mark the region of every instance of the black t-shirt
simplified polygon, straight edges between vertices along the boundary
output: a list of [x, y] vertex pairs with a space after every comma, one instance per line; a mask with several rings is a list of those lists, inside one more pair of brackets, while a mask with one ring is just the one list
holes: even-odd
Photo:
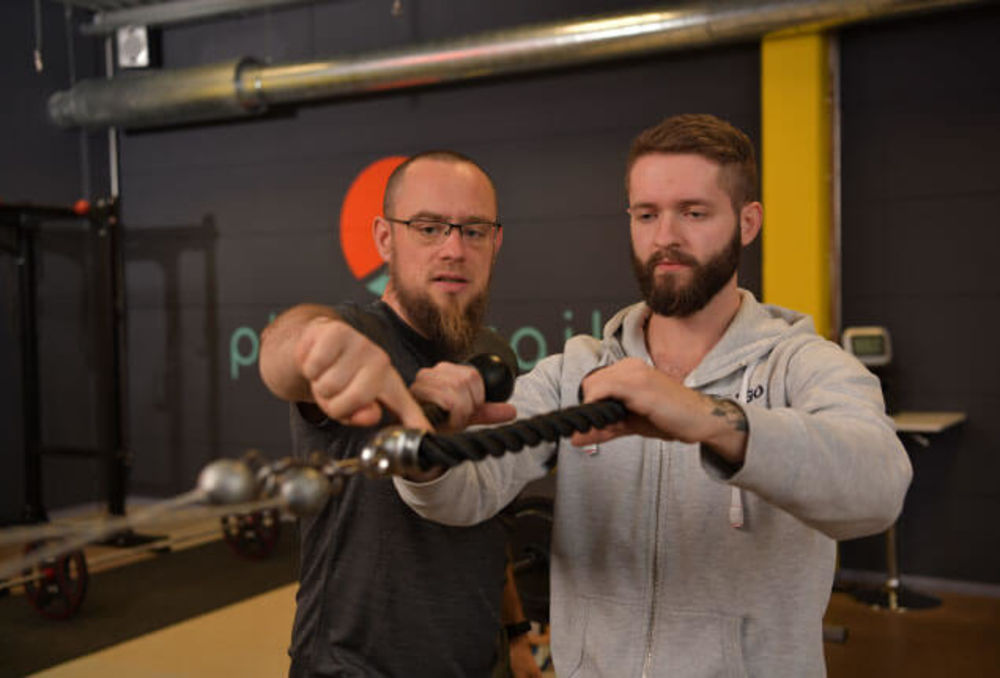
[[[330, 500], [319, 514], [301, 520], [301, 571], [291, 648], [292, 676], [459, 676], [464, 677], [489, 676], [495, 659], [495, 641], [501, 624], [499, 611], [505, 564], [505, 534], [497, 518], [472, 527], [449, 527], [421, 519], [397, 496], [390, 480], [355, 477], [347, 481], [343, 494]], [[381, 301], [364, 307], [348, 303], [335, 308], [344, 320], [385, 349], [406, 384], [411, 384], [418, 370], [449, 358], [438, 347], [415, 332]], [[290, 408], [294, 454], [305, 457], [317, 449], [337, 459], [356, 455], [378, 427], [353, 429], [322, 418], [314, 405], [299, 403]], [[509, 346], [494, 331], [483, 331], [470, 355], [486, 352], [499, 354], [516, 372], [516, 360]]]

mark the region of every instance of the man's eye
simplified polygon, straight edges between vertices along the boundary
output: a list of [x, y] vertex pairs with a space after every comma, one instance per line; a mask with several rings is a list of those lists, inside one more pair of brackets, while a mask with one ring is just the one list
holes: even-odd
[[685, 215], [694, 219], [701, 219], [707, 216], [706, 212], [698, 210], [688, 210]]
[[462, 229], [465, 236], [471, 240], [477, 240], [486, 238], [489, 227], [485, 225], [475, 224], [464, 225]]
[[637, 221], [642, 222], [650, 222], [655, 220], [658, 215], [654, 212], [639, 212], [635, 217]]
[[441, 232], [447, 227], [443, 224], [435, 222], [428, 222], [420, 221], [418, 222], [413, 222], [413, 227], [422, 235], [430, 237], [434, 236]]

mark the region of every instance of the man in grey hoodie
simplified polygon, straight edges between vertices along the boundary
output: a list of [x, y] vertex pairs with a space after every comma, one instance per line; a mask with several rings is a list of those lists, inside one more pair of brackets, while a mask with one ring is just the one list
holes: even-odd
[[624, 423], [515, 454], [457, 466], [431, 481], [394, 480], [401, 497], [421, 515], [451, 525], [475, 524], [494, 515], [555, 458], [557, 483], [551, 559], [552, 651], [559, 676], [823, 676], [822, 619], [834, 578], [835, 541], [880, 532], [898, 516], [913, 471], [886, 415], [878, 382], [858, 361], [816, 334], [808, 317], [759, 302], [736, 283], [739, 251], [757, 236], [762, 223], [753, 146], [745, 134], [712, 115], [683, 115], [668, 119], [637, 136], [628, 159], [627, 181], [634, 264], [644, 301], [621, 310], [605, 325], [603, 341], [580, 335], [519, 380], [512, 401], [521, 418], [580, 403], [610, 397], [623, 401], [631, 414]]

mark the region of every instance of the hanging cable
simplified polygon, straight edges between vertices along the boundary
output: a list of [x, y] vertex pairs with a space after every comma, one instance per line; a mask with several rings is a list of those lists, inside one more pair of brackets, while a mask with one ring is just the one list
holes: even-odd
[[34, 67], [37, 73], [42, 73], [44, 66], [42, 56], [42, 28], [41, 5], [41, 0], [34, 0], [33, 4], [34, 12], [34, 32], [35, 44], [33, 54]]

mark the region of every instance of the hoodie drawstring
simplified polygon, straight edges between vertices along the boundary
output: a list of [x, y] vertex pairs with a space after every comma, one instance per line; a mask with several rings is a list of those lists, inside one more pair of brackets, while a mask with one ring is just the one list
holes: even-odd
[[[730, 526], [735, 529], [739, 529], [744, 526], [745, 516], [742, 489], [736, 486], [731, 486], [731, 500], [729, 510], [729, 516]], [[747, 366], [742, 377], [740, 389], [736, 396], [736, 401], [745, 404], [749, 386], [749, 381], [751, 373], [756, 364]]]

